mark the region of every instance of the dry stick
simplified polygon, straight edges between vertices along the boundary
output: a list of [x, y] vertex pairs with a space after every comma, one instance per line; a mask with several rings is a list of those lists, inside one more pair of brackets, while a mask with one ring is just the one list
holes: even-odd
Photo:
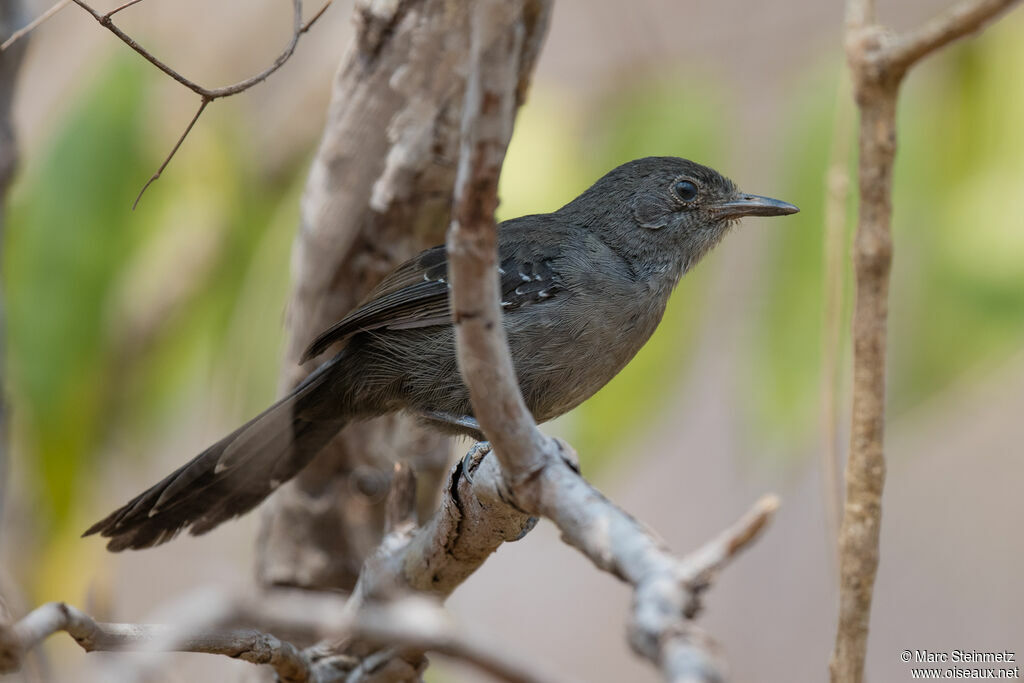
[[173, 627], [161, 625], [111, 624], [97, 622], [79, 610], [64, 603], [48, 603], [32, 611], [14, 626], [13, 633], [18, 649], [9, 646], [0, 652], [0, 672], [16, 670], [21, 656], [48, 636], [64, 630], [87, 652], [99, 651], [144, 650], [163, 643], [173, 643], [173, 651], [220, 654], [257, 664], [265, 664], [273, 667], [282, 681], [297, 682], [309, 680], [310, 663], [302, 652], [293, 645], [261, 632], [249, 629], [218, 630], [200, 629], [193, 632], [183, 632]]
[[[151, 624], [115, 624], [98, 622], [88, 615], [64, 603], [48, 603], [32, 611], [12, 627], [0, 626], [0, 674], [16, 670], [24, 654], [49, 636], [62, 631], [67, 632], [86, 652], [109, 651], [187, 652], [222, 655], [274, 668], [279, 680], [288, 683], [323, 683], [348, 680], [348, 674], [328, 666], [317, 666], [310, 651], [301, 651], [292, 644], [267, 633], [252, 629], [193, 628]], [[375, 642], [386, 642], [392, 646], [434, 651], [462, 660], [509, 683], [550, 683], [555, 680], [535, 671], [528, 665], [504, 654], [492, 644], [457, 626], [436, 601], [422, 598], [404, 598], [389, 605], [367, 607], [331, 628]], [[239, 613], [250, 618], [266, 619], [272, 609]], [[320, 629], [326, 628], [323, 615], [311, 615], [310, 626]], [[373, 665], [364, 667], [368, 672], [376, 670]]]
[[880, 508], [885, 472], [883, 448], [884, 418], [884, 382], [888, 287], [892, 253], [890, 228], [892, 171], [896, 145], [896, 105], [899, 86], [907, 70], [922, 57], [955, 39], [979, 29], [989, 20], [1012, 5], [1016, 0], [965, 0], [916, 31], [895, 37], [875, 23], [874, 0], [848, 0], [846, 18], [846, 52], [861, 118], [859, 171], [860, 207], [854, 250], [857, 291], [852, 333], [854, 349], [853, 398], [850, 451], [846, 472], [846, 501], [840, 535], [840, 605], [835, 649], [829, 666], [832, 682], [859, 683], [863, 676], [871, 603], [879, 556]]
[[206, 97], [202, 97], [200, 105], [184, 131], [180, 136], [170, 152], [155, 172], [140, 190], [132, 206], [132, 210], [135, 210], [143, 194], [150, 185], [159, 178], [203, 112], [207, 106], [212, 100]]
[[137, 53], [174, 80], [200, 96], [201, 102], [197, 112], [191, 120], [185, 130], [159, 168], [141, 189], [132, 206], [134, 210], [146, 189], [162, 174], [206, 107], [211, 101], [240, 93], [262, 82], [287, 62], [295, 51], [299, 40], [323, 14], [330, 5], [332, 0], [327, 1], [307, 22], [303, 23], [302, 16], [303, 9], [302, 0], [292, 0], [293, 12], [293, 26], [292, 35], [288, 44], [271, 65], [255, 75], [234, 84], [217, 88], [207, 88], [187, 78], [156, 57], [112, 22], [112, 16], [118, 12], [137, 3], [142, 0], [131, 0], [102, 15], [82, 0], [71, 0], [90, 14], [98, 23], [106, 28]]
[[0, 52], [5, 51], [12, 45], [70, 4], [72, 0], [60, 0], [26, 26], [16, 31], [0, 45]]

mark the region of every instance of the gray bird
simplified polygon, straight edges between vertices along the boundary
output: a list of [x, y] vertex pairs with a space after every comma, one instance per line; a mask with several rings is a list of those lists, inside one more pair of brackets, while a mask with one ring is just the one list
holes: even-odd
[[[538, 422], [548, 421], [578, 406], [620, 372], [655, 331], [678, 280], [714, 246], [739, 217], [793, 214], [799, 210], [790, 203], [740, 192], [731, 181], [707, 167], [678, 157], [647, 157], [616, 167], [566, 206], [550, 214], [530, 215], [503, 222], [498, 229], [499, 272], [504, 325], [524, 401]], [[337, 352], [288, 395], [85, 532], [110, 538], [110, 551], [145, 548], [168, 541], [187, 526], [195, 536], [251, 509], [297, 473], [348, 423], [397, 411], [412, 412], [440, 430], [482, 438], [456, 362], [445, 247], [439, 246], [424, 251], [389, 274], [354, 311], [315, 338], [303, 357], [306, 362], [339, 344]]]

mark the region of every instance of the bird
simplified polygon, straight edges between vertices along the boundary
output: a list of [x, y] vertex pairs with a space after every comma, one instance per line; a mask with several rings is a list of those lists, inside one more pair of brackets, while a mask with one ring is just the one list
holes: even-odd
[[[794, 214], [799, 208], [784, 201], [741, 192], [732, 181], [710, 168], [684, 158], [661, 156], [636, 159], [612, 169], [572, 201], [552, 213], [528, 215], [501, 222], [496, 233], [503, 325], [524, 402], [539, 424], [559, 416], [584, 402], [620, 372], [652, 335], [680, 278], [717, 244], [740, 217]], [[446, 252], [444, 245], [427, 249], [389, 273], [354, 310], [313, 339], [301, 362], [330, 356], [286, 396], [84, 532], [107, 537], [109, 551], [146, 548], [166, 542], [185, 529], [196, 536], [252, 509], [307, 465], [347, 423], [396, 412], [408, 412], [440, 431], [483, 439], [457, 365]]]

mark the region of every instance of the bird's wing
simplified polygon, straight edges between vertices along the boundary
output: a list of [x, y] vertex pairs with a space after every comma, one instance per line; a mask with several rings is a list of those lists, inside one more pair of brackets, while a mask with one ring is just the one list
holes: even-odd
[[[303, 355], [302, 362], [319, 355], [332, 344], [359, 332], [384, 329], [405, 329], [450, 324], [448, 264], [445, 246], [439, 246], [427, 250], [400, 266], [377, 285], [358, 308], [323, 332], [312, 342]], [[519, 243], [505, 247], [499, 247], [500, 265], [499, 269], [502, 307], [507, 313], [529, 304], [544, 301], [564, 290], [564, 281], [552, 265], [559, 252], [554, 246], [546, 247]]]

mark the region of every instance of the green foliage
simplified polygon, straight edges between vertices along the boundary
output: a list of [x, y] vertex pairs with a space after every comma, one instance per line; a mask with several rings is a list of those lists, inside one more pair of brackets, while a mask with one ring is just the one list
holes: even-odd
[[8, 231], [5, 267], [9, 312], [10, 368], [19, 408], [51, 508], [58, 517], [65, 515], [77, 473], [89, 461], [100, 432], [108, 366], [104, 333], [105, 301], [115, 282], [119, 266], [143, 237], [126, 212], [140, 179], [146, 177], [146, 156], [141, 148], [143, 83], [138, 66], [118, 64], [92, 89], [56, 135], [44, 157], [31, 167], [14, 194]]
[[286, 291], [289, 246], [295, 227], [297, 191], [305, 164], [296, 163], [273, 177], [247, 156], [247, 142], [226, 102], [208, 112], [160, 180], [149, 189], [135, 212], [130, 209], [135, 196], [172, 141], [148, 131], [146, 111], [152, 74], [130, 57], [112, 62], [59, 126], [47, 149], [29, 164], [12, 198], [5, 266], [10, 331], [9, 364], [19, 417], [20, 450], [39, 484], [40, 509], [58, 524], [67, 522], [82, 476], [115, 436], [121, 448], [138, 443], [141, 458], [154, 428], [173, 417], [176, 409], [198, 385], [213, 407], [219, 397], [209, 390], [226, 385], [240, 398], [231, 405], [253, 410], [271, 399], [282, 333], [281, 314]]
[[895, 173], [894, 227], [897, 268], [894, 278], [892, 333], [892, 407], [902, 411], [943, 390], [963, 376], [992, 368], [1020, 349], [1024, 331], [1024, 192], [1024, 169], [1019, 160], [1024, 157], [1024, 90], [1020, 86], [1019, 64], [1024, 63], [1023, 18], [1011, 16], [976, 41], [966, 41], [943, 55], [908, 89], [900, 117], [901, 147]]

